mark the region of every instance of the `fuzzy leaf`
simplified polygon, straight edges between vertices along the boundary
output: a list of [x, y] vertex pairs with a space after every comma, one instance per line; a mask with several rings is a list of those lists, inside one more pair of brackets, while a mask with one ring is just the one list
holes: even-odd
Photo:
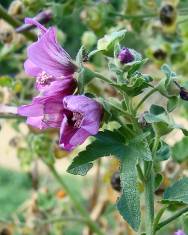
[[134, 76], [133, 76], [129, 79], [127, 81], [115, 84], [113, 83], [112, 85], [122, 91], [127, 93], [130, 96], [136, 96], [140, 94], [143, 90], [149, 86], [149, 84], [152, 80], [152, 78], [150, 76], [139, 73], [135, 73]]
[[[119, 133], [106, 130], [107, 131], [101, 132], [100, 132], [95, 136], [96, 138], [97, 139], [85, 148], [87, 149], [79, 153], [77, 157], [75, 157], [72, 163], [68, 168], [67, 171], [70, 173], [76, 174], [81, 172], [82, 174], [80, 175], [83, 175], [87, 173], [87, 171], [92, 167], [87, 166], [87, 168], [85, 164], [90, 163], [97, 159], [101, 157], [114, 155], [118, 157], [120, 157], [124, 156], [124, 151], [125, 153], [126, 146], [124, 145], [125, 141], [124, 139]], [[75, 170], [79, 168], [79, 171]]]
[[177, 98], [179, 97], [174, 96], [170, 98], [169, 97], [167, 104], [167, 108], [168, 112], [171, 112], [177, 107], [179, 99]]
[[156, 154], [156, 160], [159, 161], [164, 161], [169, 159], [171, 155], [171, 150], [169, 146], [169, 145], [164, 142], [161, 142], [161, 145]]
[[121, 164], [120, 175], [122, 191], [121, 195], [117, 202], [117, 207], [119, 211], [122, 216], [131, 226], [137, 232], [139, 228], [141, 215], [140, 210], [140, 203], [139, 194], [137, 186], [137, 173], [136, 169], [137, 159], [137, 155], [135, 155], [135, 149], [133, 145], [131, 146], [126, 148], [125, 155], [125, 157], [121, 159]]
[[171, 186], [165, 190], [163, 197], [163, 201], [166, 202], [170, 203], [173, 202], [178, 202], [188, 204], [188, 177], [184, 177], [176, 182]]
[[177, 142], [172, 148], [172, 156], [173, 160], [177, 161], [178, 162], [182, 162], [188, 160], [188, 147], [187, 149], [188, 143], [188, 137], [184, 137], [181, 141]]

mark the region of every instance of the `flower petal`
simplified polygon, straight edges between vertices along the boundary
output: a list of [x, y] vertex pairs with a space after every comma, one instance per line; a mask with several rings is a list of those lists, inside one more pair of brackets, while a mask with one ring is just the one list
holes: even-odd
[[59, 139], [60, 147], [61, 147], [68, 151], [70, 151], [74, 149], [76, 147], [84, 142], [90, 135], [91, 134], [81, 128], [80, 129], [76, 128], [73, 127], [68, 124], [68, 121], [66, 116], [65, 115], [61, 125], [60, 134], [60, 141]]
[[102, 115], [102, 108], [100, 104], [94, 100], [85, 96], [81, 95], [76, 96], [72, 95], [68, 96], [67, 96], [63, 99], [64, 107], [64, 108], [69, 110], [73, 112], [79, 112], [83, 114], [85, 116], [84, 117], [81, 128], [93, 135], [97, 134], [98, 131], [100, 126], [100, 122]]
[[73, 93], [76, 87], [76, 80], [71, 77], [66, 77], [68, 78], [62, 79], [57, 80], [53, 82], [52, 81], [50, 85], [45, 87], [42, 91], [43, 95], [48, 96], [54, 95], [58, 93], [60, 93], [64, 96], [69, 95]]
[[42, 34], [46, 33], [47, 31], [47, 29], [37, 21], [36, 20], [32, 18], [27, 18], [26, 16], [25, 20], [25, 24], [30, 24], [34, 25], [38, 28], [39, 28]]
[[74, 73], [75, 71], [75, 65], [71, 62], [71, 58], [67, 52], [59, 45], [56, 39], [56, 31], [54, 27], [50, 28], [49, 28], [47, 32], [42, 35], [37, 42], [33, 43], [32, 45], [28, 47], [28, 56], [31, 61], [35, 64], [36, 64], [44, 71], [50, 75], [57, 77], [68, 76]]
[[36, 77], [37, 77], [38, 74], [42, 72], [42, 70], [28, 59], [27, 59], [24, 64], [24, 68], [26, 73], [29, 75]]

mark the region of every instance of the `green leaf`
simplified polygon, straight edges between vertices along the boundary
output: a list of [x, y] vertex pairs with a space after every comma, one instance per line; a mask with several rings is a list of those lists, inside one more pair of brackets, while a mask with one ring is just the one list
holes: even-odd
[[166, 134], [173, 130], [174, 127], [175, 129], [175, 124], [173, 120], [169, 115], [165, 109], [161, 106], [156, 105], [152, 105], [149, 112], [144, 114], [144, 119], [149, 123], [153, 123], [154, 128], [158, 135], [161, 136]]
[[176, 73], [172, 71], [170, 67], [166, 64], [165, 64], [161, 66], [161, 70], [164, 74], [165, 72], [165, 74], [168, 79], [173, 78], [177, 77], [176, 76]]
[[169, 97], [167, 104], [167, 110], [168, 112], [172, 112], [178, 105], [179, 100], [178, 97], [174, 96], [170, 98]]
[[82, 67], [78, 75], [78, 82], [79, 92], [80, 94], [84, 93], [84, 89], [87, 84], [92, 81], [93, 78], [95, 77], [92, 71], [84, 67]]
[[128, 70], [128, 77], [130, 77], [137, 71], [145, 64], [146, 64], [148, 60], [147, 58], [145, 59], [143, 59], [138, 56], [136, 56], [135, 61], [132, 62], [125, 65], [126, 68], [127, 66]]
[[172, 156], [173, 160], [174, 160], [181, 163], [182, 162], [188, 160], [188, 147], [187, 149], [188, 143], [188, 137], [184, 137], [181, 141], [177, 142], [172, 148]]
[[126, 148], [125, 154], [125, 157], [121, 159], [121, 163], [120, 176], [122, 190], [121, 195], [117, 202], [117, 207], [119, 211], [122, 216], [131, 226], [135, 231], [138, 231], [141, 219], [140, 204], [139, 194], [137, 186], [137, 172], [136, 167], [137, 161], [137, 157], [135, 154], [135, 148], [136, 147], [132, 146]]
[[125, 35], [127, 31], [128, 30], [122, 30], [117, 32], [113, 32], [110, 34], [106, 35], [102, 38], [98, 40], [96, 53], [100, 51], [106, 55], [113, 55], [114, 46], [119, 42], [124, 39]]
[[156, 173], [155, 180], [155, 190], [157, 190], [160, 186], [163, 180], [163, 176], [162, 175], [158, 173], [157, 175]]
[[137, 171], [136, 166], [139, 158], [147, 161], [151, 161], [152, 159], [150, 148], [145, 140], [149, 133], [145, 133], [130, 140], [128, 144], [125, 143], [125, 139], [120, 133], [120, 129], [115, 131], [110, 131], [106, 130], [98, 133], [95, 137], [96, 138], [91, 144], [87, 146], [85, 150], [79, 153], [77, 157], [75, 157], [71, 165], [69, 166], [67, 171], [70, 173], [75, 174], [85, 175], [92, 166], [92, 162], [97, 159], [101, 157], [108, 156], [113, 156], [117, 157], [120, 161], [121, 165], [120, 177], [121, 177], [122, 194], [117, 203], [118, 210], [123, 217], [130, 225], [133, 229], [137, 231], [139, 227], [140, 223], [140, 202], [139, 195], [137, 187]]
[[79, 175], [83, 176], [87, 174], [88, 171], [92, 168], [93, 164], [91, 163], [84, 163], [86, 164], [79, 165], [73, 168], [68, 169], [67, 171], [71, 174], [75, 175]]
[[124, 144], [125, 142], [124, 137], [119, 134], [120, 133], [106, 130], [104, 132], [100, 132], [95, 136], [96, 138], [97, 139], [85, 148], [87, 149], [79, 153], [77, 157], [75, 157], [72, 163], [68, 168], [67, 171], [74, 174], [74, 173], [78, 174], [85, 175], [87, 172], [91, 167], [91, 165], [86, 165], [84, 164], [90, 163], [97, 159], [101, 157], [114, 155], [118, 157], [124, 156], [124, 154], [126, 147]]
[[116, 83], [110, 84], [113, 86], [126, 93], [130, 96], [136, 96], [143, 92], [144, 89], [148, 87], [150, 82], [152, 81], [152, 78], [150, 76], [143, 74], [139, 73], [135, 73], [131, 78], [123, 82], [115, 84]]
[[83, 46], [82, 45], [78, 52], [76, 56], [76, 64], [80, 66], [78, 67], [83, 67], [83, 56], [85, 51], [85, 47]]
[[161, 71], [165, 73], [166, 77], [162, 79], [158, 86], [158, 89], [160, 93], [166, 96], [171, 97], [178, 96], [179, 94], [179, 87], [177, 87], [177, 86], [174, 82], [176, 77], [176, 73], [172, 71], [171, 70], [169, 66], [165, 64], [161, 67]]
[[136, 146], [135, 151], [135, 155], [136, 155], [141, 159], [145, 161], [152, 161], [152, 154], [150, 149], [149, 146], [148, 142], [144, 139], [143, 140], [141, 139], [142, 137], [141, 135], [139, 136], [140, 140], [132, 140], [131, 143], [132, 144], [135, 146]]
[[171, 155], [171, 149], [169, 145], [162, 141], [159, 149], [157, 150], [156, 155], [156, 160], [159, 161], [164, 161], [169, 159]]
[[165, 190], [163, 197], [163, 201], [166, 202], [170, 203], [173, 202], [179, 202], [183, 203], [188, 204], [188, 177], [184, 177], [176, 182], [170, 187]]

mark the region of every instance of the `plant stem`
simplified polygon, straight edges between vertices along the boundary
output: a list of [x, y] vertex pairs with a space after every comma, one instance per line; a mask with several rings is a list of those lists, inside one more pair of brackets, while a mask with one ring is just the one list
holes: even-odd
[[112, 85], [112, 81], [101, 74], [97, 72], [93, 72], [92, 70], [93, 75], [98, 78], [108, 83], [111, 83]]
[[144, 18], [148, 18], [155, 17], [158, 15], [155, 13], [148, 14], [136, 15], [129, 15], [119, 14], [114, 12], [110, 12], [110, 14], [114, 16], [118, 16], [126, 19], [131, 19]]
[[25, 117], [17, 115], [7, 115], [9, 114], [5, 115], [1, 115], [0, 113], [0, 119], [25, 119]]
[[[145, 179], [146, 177], [145, 184], [145, 194], [146, 212], [146, 219], [147, 225], [146, 227], [147, 231], [147, 235], [154, 235], [153, 231], [154, 217], [154, 179], [154, 175], [153, 162], [147, 162], [149, 163], [145, 163]], [[155, 138], [155, 139], [152, 151], [153, 159], [154, 162], [155, 158], [158, 146], [160, 142], [160, 137], [157, 135]]]
[[188, 207], [186, 207], [180, 210], [171, 217], [170, 217], [162, 222], [157, 225], [159, 226], [157, 226], [155, 231], [157, 231], [161, 229], [163, 227], [176, 219], [185, 213], [188, 212]]
[[138, 104], [136, 107], [135, 112], [136, 110], [136, 113], [139, 108], [144, 102], [147, 98], [157, 91], [157, 90], [156, 86], [155, 88], [151, 89], [143, 98]]
[[87, 210], [84, 208], [80, 202], [77, 197], [69, 187], [64, 181], [62, 177], [60, 176], [56, 170], [53, 165], [51, 165], [47, 164], [53, 175], [56, 179], [62, 186], [67, 193], [77, 209], [83, 217], [85, 221], [87, 224], [95, 234], [100, 235], [104, 235], [103, 233], [95, 222], [91, 219], [89, 214]]
[[[21, 26], [19, 25], [23, 25], [21, 24], [23, 23], [18, 20], [14, 18], [10, 15], [7, 13], [6, 8], [5, 10], [1, 4], [0, 5], [0, 14], [1, 18], [5, 20], [8, 23], [15, 28]], [[36, 35], [30, 32], [22, 32], [23, 35], [27, 38], [33, 41], [36, 39]]]
[[145, 197], [146, 215], [146, 234], [148, 235], [152, 235], [152, 231], [154, 216], [154, 178], [153, 167], [153, 163], [151, 166], [151, 170], [149, 175], [145, 181]]
[[152, 235], [155, 235], [156, 231], [156, 229], [161, 218], [168, 206], [169, 205], [165, 205], [165, 206], [161, 208], [156, 216], [153, 224], [153, 228]]

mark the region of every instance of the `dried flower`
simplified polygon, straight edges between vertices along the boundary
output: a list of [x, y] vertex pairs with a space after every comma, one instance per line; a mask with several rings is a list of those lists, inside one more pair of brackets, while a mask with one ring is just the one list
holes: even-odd
[[64, 117], [61, 125], [60, 134], [60, 147], [64, 148], [64, 149], [69, 151], [73, 149], [77, 146], [83, 143], [89, 136], [97, 134], [99, 128], [102, 115], [102, 110], [101, 105], [94, 100], [83, 95], [79, 95], [75, 96], [73, 95], [69, 95], [71, 96], [67, 96], [63, 99], [64, 111]]

